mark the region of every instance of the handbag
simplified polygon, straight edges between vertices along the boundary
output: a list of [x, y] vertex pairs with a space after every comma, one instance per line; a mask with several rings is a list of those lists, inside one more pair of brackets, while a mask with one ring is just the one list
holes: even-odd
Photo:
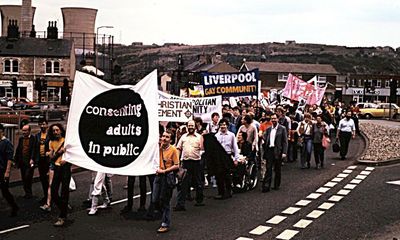
[[323, 134], [322, 141], [322, 145], [324, 149], [328, 149], [329, 145], [331, 141], [330, 138], [324, 135]]
[[186, 177], [187, 169], [186, 169], [181, 166], [179, 166], [179, 168], [176, 172], [176, 177], [178, 181], [178, 182], [182, 182], [185, 177]]
[[332, 148], [333, 152], [337, 153], [338, 152], [340, 151], [340, 146], [338, 140], [336, 140], [334, 144], [333, 143]]
[[302, 148], [304, 144], [304, 138], [305, 137], [301, 136], [298, 138], [297, 145], [299, 148]]

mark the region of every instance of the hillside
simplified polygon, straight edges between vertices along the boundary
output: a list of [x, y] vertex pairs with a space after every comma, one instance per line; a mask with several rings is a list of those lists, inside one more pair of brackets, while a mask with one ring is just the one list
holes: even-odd
[[390, 47], [351, 47], [330, 45], [312, 44], [302, 44], [291, 42], [287, 43], [236, 44], [198, 45], [193, 46], [178, 44], [166, 44], [162, 46], [152, 45], [143, 45], [115, 46], [115, 52], [116, 62], [122, 67], [121, 82], [128, 82], [140, 79], [156, 68], [161, 72], [171, 72], [177, 68], [177, 59], [179, 54], [182, 54], [185, 66], [197, 60], [197, 56], [204, 53], [212, 55], [218, 52], [222, 55], [222, 60], [228, 62], [234, 67], [239, 68], [243, 60], [252, 61], [284, 62], [297, 63], [309, 63], [332, 64], [338, 72], [344, 74], [348, 73], [369, 74], [400, 74], [400, 48], [394, 49]]

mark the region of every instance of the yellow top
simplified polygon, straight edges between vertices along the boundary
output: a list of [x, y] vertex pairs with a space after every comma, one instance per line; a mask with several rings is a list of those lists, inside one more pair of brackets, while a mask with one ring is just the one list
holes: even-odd
[[[61, 148], [60, 146], [64, 143], [64, 139], [62, 136], [59, 140], [51, 141], [49, 143], [50, 150], [53, 151], [54, 155], [55, 154], [57, 153], [55, 152]], [[61, 155], [56, 159], [55, 164], [56, 166], [60, 166], [60, 163], [62, 159], [62, 155]]]

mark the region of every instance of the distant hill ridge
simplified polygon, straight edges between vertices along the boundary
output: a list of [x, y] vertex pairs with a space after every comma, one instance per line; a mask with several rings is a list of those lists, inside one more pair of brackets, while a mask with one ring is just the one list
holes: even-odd
[[369, 74], [378, 75], [382, 74], [389, 75], [400, 75], [400, 47], [396, 49], [387, 46], [383, 47], [351, 47], [331, 45], [300, 43], [296, 43], [292, 40], [285, 43], [235, 44], [188, 45], [172, 43], [161, 46], [155, 45], [147, 45], [135, 44], [128, 46], [121, 45], [115, 46], [115, 53], [116, 61], [122, 68], [121, 82], [128, 82], [140, 79], [156, 68], [161, 72], [171, 72], [177, 68], [177, 63], [178, 55], [182, 54], [185, 66], [197, 60], [198, 56], [202, 54], [211, 55], [219, 52], [222, 60], [239, 69], [244, 59], [248, 61], [261, 61], [274, 62], [332, 64], [339, 73], [344, 74], [350, 73], [355, 74]]

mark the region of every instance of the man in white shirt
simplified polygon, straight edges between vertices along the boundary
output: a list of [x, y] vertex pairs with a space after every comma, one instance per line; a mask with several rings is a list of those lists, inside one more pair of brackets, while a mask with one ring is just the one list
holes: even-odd
[[274, 169], [275, 174], [274, 185], [273, 189], [278, 190], [280, 186], [281, 180], [281, 173], [282, 159], [286, 158], [288, 146], [288, 135], [285, 127], [278, 123], [278, 119], [276, 114], [271, 115], [271, 121], [273, 125], [266, 130], [264, 136], [264, 157], [267, 161], [267, 172], [264, 178], [262, 186], [262, 192], [269, 192], [272, 180], [272, 169]]
[[346, 114], [345, 118], [341, 119], [338, 125], [337, 131], [337, 135], [336, 139], [339, 139], [340, 143], [340, 155], [342, 160], [345, 160], [348, 152], [348, 149], [351, 138], [355, 139], [355, 129], [356, 131], [354, 120], [353, 122], [351, 110], [350, 112], [349, 110]]

